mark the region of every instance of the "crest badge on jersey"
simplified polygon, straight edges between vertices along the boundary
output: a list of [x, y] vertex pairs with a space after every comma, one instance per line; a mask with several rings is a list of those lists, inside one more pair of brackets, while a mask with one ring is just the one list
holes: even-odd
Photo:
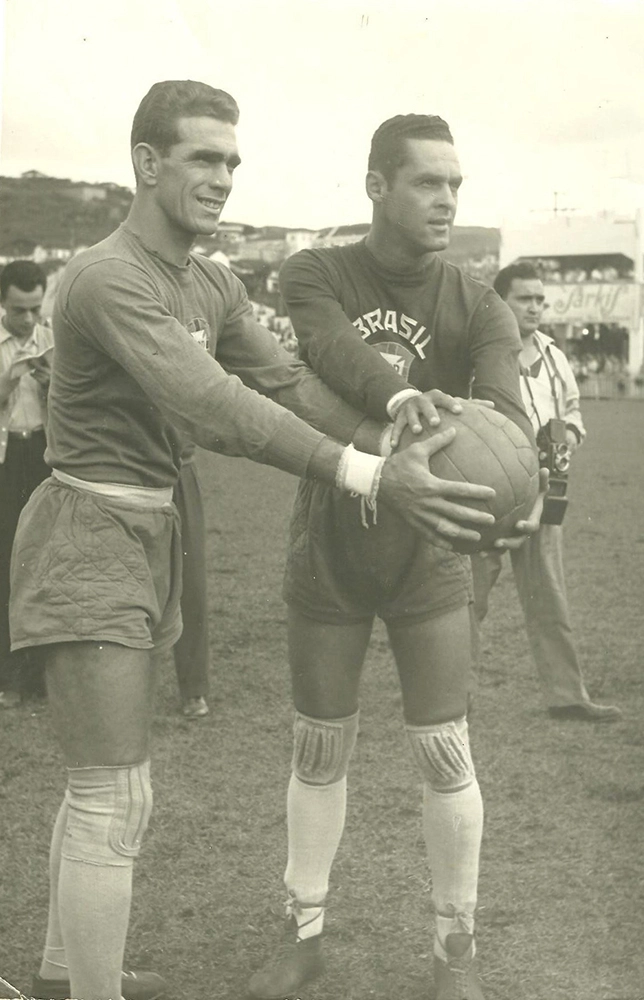
[[206, 318], [201, 317], [195, 317], [187, 323], [186, 328], [196, 342], [198, 344], [208, 351], [210, 343], [209, 328]]
[[404, 346], [391, 342], [380, 342], [372, 345], [380, 352], [385, 359], [395, 370], [400, 375], [406, 379], [408, 379], [412, 361], [414, 360], [414, 355]]

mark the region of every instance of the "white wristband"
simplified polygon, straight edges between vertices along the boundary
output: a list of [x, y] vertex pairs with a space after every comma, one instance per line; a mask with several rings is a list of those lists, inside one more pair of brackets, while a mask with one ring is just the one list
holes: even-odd
[[390, 419], [393, 420], [403, 403], [412, 397], [421, 394], [420, 390], [411, 387], [400, 391], [392, 396], [386, 406], [387, 413]]
[[336, 473], [336, 487], [366, 497], [371, 497], [378, 482], [385, 459], [379, 456], [374, 456], [358, 451], [351, 444], [346, 447], [341, 456]]

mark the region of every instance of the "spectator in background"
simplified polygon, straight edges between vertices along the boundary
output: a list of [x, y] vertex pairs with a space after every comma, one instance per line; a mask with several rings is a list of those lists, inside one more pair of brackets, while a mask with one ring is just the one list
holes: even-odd
[[48, 358], [37, 357], [54, 344], [51, 331], [40, 323], [42, 302], [46, 286], [46, 276], [39, 266], [28, 260], [17, 260], [7, 264], [0, 275], [0, 304], [4, 312], [0, 332], [0, 708], [15, 707], [20, 701], [21, 695], [44, 694], [42, 670], [36, 655], [23, 651], [11, 654], [8, 615], [11, 551], [19, 516], [32, 491], [51, 473], [43, 459], [45, 448], [46, 399], [50, 370]]
[[[522, 547], [509, 552], [531, 648], [550, 715], [558, 719], [594, 722], [612, 722], [621, 718], [621, 711], [615, 706], [595, 704], [589, 699], [572, 637], [563, 566], [563, 537], [561, 524], [541, 522], [539, 530], [528, 538]], [[553, 340], [538, 330], [545, 304], [544, 287], [534, 266], [526, 261], [501, 269], [494, 283], [494, 288], [511, 309], [518, 322], [522, 348], [519, 358], [522, 376], [521, 385], [523, 400], [537, 438], [550, 419], [555, 418], [565, 422], [566, 443], [573, 454], [586, 435], [579, 407], [579, 393], [573, 373], [563, 352], [556, 347]], [[502, 553], [490, 551], [472, 556], [475, 617], [480, 623], [487, 613], [489, 593], [501, 571]]]

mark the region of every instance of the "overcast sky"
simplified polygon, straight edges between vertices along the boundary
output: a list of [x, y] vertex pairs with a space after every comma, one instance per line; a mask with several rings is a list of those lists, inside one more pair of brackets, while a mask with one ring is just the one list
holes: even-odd
[[243, 160], [224, 218], [251, 223], [312, 227], [369, 220], [371, 212], [362, 186], [370, 137], [380, 122], [395, 113], [436, 112], [449, 120], [466, 177], [457, 222], [495, 226], [524, 214], [536, 218], [551, 210], [556, 190], [559, 204], [581, 212], [615, 208], [624, 212], [644, 197], [644, 4], [639, 0], [477, 0], [379, 0], [87, 0], [1, 0], [4, 17], [0, 172], [14, 176], [30, 168], [61, 177], [132, 184], [128, 139], [132, 116], [143, 94], [156, 80], [191, 77], [231, 91], [241, 106], [239, 140]]

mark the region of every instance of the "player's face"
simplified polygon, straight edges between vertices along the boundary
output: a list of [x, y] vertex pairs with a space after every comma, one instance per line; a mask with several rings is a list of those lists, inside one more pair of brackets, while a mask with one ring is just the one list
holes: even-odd
[[520, 279], [515, 278], [512, 281], [505, 300], [517, 319], [520, 335], [525, 338], [530, 336], [539, 328], [545, 305], [544, 285], [540, 280]]
[[193, 236], [211, 234], [216, 230], [223, 207], [232, 188], [233, 173], [240, 161], [233, 124], [210, 117], [181, 118], [178, 123], [179, 141], [172, 146], [166, 156], [160, 157], [156, 189], [156, 199], [167, 219], [177, 230]]
[[32, 334], [35, 326], [40, 320], [42, 303], [44, 295], [44, 289], [39, 286], [31, 291], [24, 291], [11, 284], [1, 304], [4, 311], [2, 322], [6, 329], [16, 337], [22, 340], [27, 340]]
[[407, 153], [405, 161], [397, 170], [391, 182], [387, 187], [382, 202], [384, 217], [394, 238], [403, 242], [412, 254], [417, 255], [444, 249], [448, 246], [457, 206], [458, 191], [463, 179], [455, 149], [449, 142], [423, 139], [406, 139]]

